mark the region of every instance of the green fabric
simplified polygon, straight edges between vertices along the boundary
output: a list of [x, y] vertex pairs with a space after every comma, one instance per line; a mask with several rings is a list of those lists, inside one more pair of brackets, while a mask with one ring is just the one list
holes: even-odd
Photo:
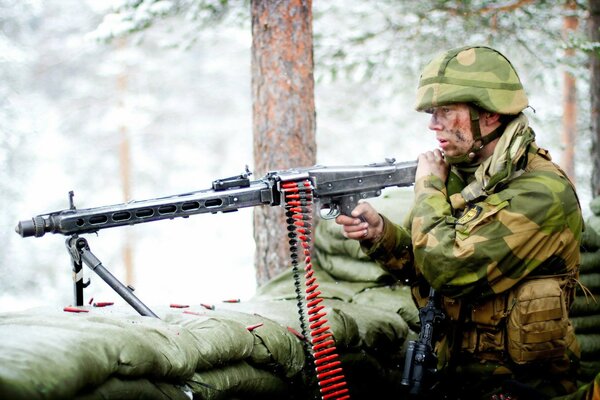
[[575, 329], [576, 334], [591, 333], [600, 333], [600, 314], [595, 315], [590, 315], [578, 317], [571, 317], [571, 320]]
[[[574, 325], [577, 338], [581, 348], [581, 362], [579, 378], [585, 385], [580, 387], [575, 394], [560, 399], [563, 400], [591, 400], [594, 392], [600, 393], [600, 290], [600, 249], [600, 238], [589, 219], [586, 222], [586, 229], [582, 238], [582, 247], [580, 273], [579, 282], [596, 295], [586, 295], [581, 287], [576, 287], [576, 296], [570, 310], [570, 314]], [[600, 197], [596, 197], [590, 204], [600, 208]], [[591, 209], [596, 215], [600, 210]]]
[[196, 398], [207, 400], [227, 399], [244, 398], [265, 398], [266, 395], [268, 399], [284, 398], [288, 395], [286, 383], [274, 373], [254, 367], [245, 362], [241, 361], [236, 363], [205, 371], [196, 372], [193, 377], [187, 381], [187, 385], [191, 388]]
[[196, 350], [193, 337], [188, 331], [177, 326], [167, 324], [157, 319], [132, 315], [125, 317], [120, 314], [115, 317], [93, 313], [87, 314], [73, 314], [45, 309], [23, 313], [0, 314], [0, 398], [29, 400], [51, 398], [62, 399], [73, 398], [82, 388], [98, 386], [112, 376], [153, 378], [161, 380], [178, 379], [192, 376], [196, 362]]
[[570, 312], [570, 316], [575, 317], [593, 315], [597, 314], [600, 315], [600, 300], [599, 296], [595, 296], [595, 300], [590, 296], [586, 297], [579, 291], [578, 294], [575, 298], [571, 307]]
[[600, 251], [588, 252], [581, 252], [581, 258], [580, 273], [587, 273], [596, 271], [600, 273]]
[[[0, 398], [21, 399], [59, 399], [76, 397], [100, 398], [107, 393], [157, 393], [169, 390], [153, 387], [154, 383], [171, 381], [170, 385], [189, 386], [204, 393], [206, 386], [219, 388], [219, 395], [247, 391], [278, 393], [283, 382], [293, 382], [302, 374], [306, 362], [301, 342], [294, 332], [300, 331], [295, 301], [280, 300], [254, 301], [218, 305], [212, 310], [193, 305], [182, 311], [160, 307], [152, 307], [161, 319], [136, 316], [128, 307], [104, 309], [88, 307], [89, 313], [73, 314], [60, 311], [32, 310], [27, 316], [20, 313], [0, 316], [0, 334], [5, 337], [0, 348]], [[362, 352], [391, 365], [399, 364], [410, 332], [406, 321], [393, 309], [384, 309], [335, 299], [325, 299], [327, 323], [334, 335], [339, 353]], [[242, 373], [232, 372], [241, 364]], [[156, 396], [147, 398], [170, 398]]]
[[[372, 307], [365, 304], [360, 304], [332, 299], [328, 299], [323, 302], [327, 314], [328, 324], [335, 335], [336, 345], [342, 349], [361, 349], [371, 352], [377, 352], [384, 348], [392, 348], [397, 350], [401, 348], [408, 334], [408, 323], [395, 311]], [[256, 310], [260, 313], [261, 308], [268, 311], [271, 318], [284, 326], [289, 326], [300, 333], [299, 319], [294, 319], [297, 314], [296, 304], [288, 301], [272, 301], [274, 302], [224, 304], [218, 307], [216, 311], [222, 308], [244, 312], [248, 310]]]
[[232, 315], [215, 318], [204, 312], [202, 316], [183, 314], [165, 314], [163, 320], [168, 323], [184, 327], [195, 339], [193, 344], [197, 354], [197, 358], [194, 370], [214, 368], [226, 360], [228, 362], [241, 360], [250, 356], [254, 346], [254, 339], [252, 334], [248, 332], [244, 324]]
[[[328, 273], [319, 267], [316, 260], [313, 264], [313, 268], [316, 272], [319, 284], [319, 290], [323, 293], [320, 297], [345, 301], [350, 301], [355, 294], [369, 287], [381, 286], [383, 283], [373, 282], [362, 282], [342, 281], [334, 278]], [[296, 298], [294, 287], [293, 272], [291, 269], [284, 271], [269, 281], [268, 283], [257, 289], [257, 292], [253, 299], [258, 300], [281, 300], [286, 299], [290, 300]], [[303, 280], [304, 275], [304, 271], [300, 269], [300, 276]]]
[[[596, 294], [600, 294], [600, 272], [596, 273], [586, 273], [580, 275], [579, 279], [582, 285], [583, 285], [593, 293]], [[600, 301], [600, 299], [596, 300]]]
[[499, 185], [508, 183], [521, 173], [518, 166], [524, 156], [528, 151], [535, 138], [535, 134], [529, 126], [528, 120], [524, 114], [519, 114], [505, 129], [497, 144], [492, 156], [483, 161], [473, 174], [474, 178], [461, 193], [467, 202], [471, 202], [477, 198], [499, 192]]
[[587, 361], [595, 361], [600, 359], [600, 333], [586, 333], [582, 334], [578, 334], [577, 339], [580, 345], [581, 349], [581, 359]]
[[361, 282], [390, 283], [394, 281], [390, 274], [384, 271], [375, 263], [345, 255], [334, 255], [317, 251], [313, 257], [313, 264], [317, 264], [326, 271], [331, 274], [335, 274], [336, 278], [344, 281], [353, 282]]
[[585, 230], [583, 234], [582, 241], [582, 245], [584, 250], [589, 251], [595, 251], [600, 249], [600, 216], [594, 215], [587, 218], [585, 224]]
[[[475, 179], [462, 193], [469, 198], [483, 194], [470, 204], [467, 210], [455, 208], [449, 203], [444, 182], [434, 176], [423, 177], [415, 185], [415, 206], [411, 214], [410, 228], [386, 225], [383, 238], [366, 251], [389, 271], [399, 270], [410, 264], [406, 241], [410, 234], [415, 267], [432, 286], [446, 296], [455, 297], [468, 295], [487, 296], [506, 291], [534, 270], [538, 273], [558, 273], [573, 271], [579, 263], [579, 244], [583, 222], [577, 198], [569, 181], [542, 150], [534, 154], [526, 152], [530, 131], [525, 117], [520, 115], [502, 138], [493, 155], [480, 165], [473, 175]], [[522, 158], [527, 155], [526, 173], [516, 168]], [[499, 174], [500, 178], [494, 181], [496, 185], [484, 184]]]
[[516, 114], [527, 107], [528, 101], [518, 76], [510, 61], [496, 50], [483, 46], [468, 46], [452, 49], [440, 54], [424, 67], [420, 77], [417, 93], [416, 111], [426, 111], [431, 108], [456, 103], [472, 103], [483, 109], [500, 114]]
[[403, 318], [407, 323], [410, 329], [417, 331], [420, 329], [420, 325], [418, 309], [414, 303], [409, 286], [397, 284], [397, 285], [370, 288], [356, 294], [352, 299], [352, 303], [362, 304], [395, 312]]
[[134, 380], [128, 379], [121, 379], [116, 377], [112, 377], [94, 389], [90, 392], [83, 391], [76, 396], [74, 400], [97, 400], [120, 399], [177, 400], [189, 400], [190, 398], [186, 393], [191, 396], [193, 392], [189, 388], [170, 383], [158, 382], [143, 378]]

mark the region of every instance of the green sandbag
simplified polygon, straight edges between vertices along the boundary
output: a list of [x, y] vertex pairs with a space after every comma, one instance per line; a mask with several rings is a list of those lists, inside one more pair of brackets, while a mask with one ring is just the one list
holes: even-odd
[[405, 187], [403, 188], [389, 188], [385, 190], [381, 196], [366, 200], [370, 202], [379, 213], [384, 215], [392, 221], [401, 225], [412, 208], [414, 200], [414, 187]]
[[[579, 282], [583, 285], [593, 293], [600, 294], [600, 273], [589, 273], [585, 274], [581, 274], [579, 277]], [[577, 287], [576, 292], [579, 296], [581, 292], [581, 288]]]
[[282, 376], [290, 378], [301, 372], [305, 364], [305, 359], [303, 346], [298, 337], [285, 328], [268, 320], [262, 320], [261, 325], [255, 328], [252, 332], [255, 338], [255, 345], [249, 361], [254, 365], [280, 372]]
[[407, 322], [411, 330], [420, 331], [419, 311], [412, 298], [410, 287], [403, 285], [395, 285], [389, 286], [370, 288], [358, 293], [352, 298], [352, 302], [363, 305], [388, 310], [397, 313]]
[[368, 260], [370, 259], [361, 251], [359, 241], [347, 239], [343, 236], [342, 227], [333, 220], [319, 220], [315, 232], [315, 241], [314, 245], [315, 249], [323, 253], [328, 254], [343, 255], [351, 257], [355, 259]]
[[[317, 279], [319, 285], [319, 289], [322, 293], [321, 297], [349, 301], [357, 293], [369, 287], [381, 286], [383, 283], [375, 282], [352, 282], [336, 279], [330, 274], [315, 263], [313, 266], [313, 271]], [[251, 300], [256, 300], [260, 301], [269, 300], [288, 300], [295, 299], [296, 295], [293, 276], [293, 271], [291, 268], [283, 271], [264, 285], [258, 288], [255, 294]], [[305, 271], [301, 268], [299, 272], [301, 291], [302, 295], [305, 295], [304, 277]]]
[[597, 314], [600, 315], [600, 296], [596, 296], [588, 295], [587, 298], [581, 294], [575, 297], [569, 313], [570, 317], [575, 317], [591, 315]]
[[[344, 342], [342, 349], [364, 349], [372, 353], [382, 353], [383, 356], [390, 356], [385, 352], [395, 351], [402, 346], [408, 334], [408, 325], [399, 315], [394, 312], [388, 311], [366, 306], [341, 301], [327, 300], [326, 304], [331, 311], [328, 316], [332, 330], [336, 336], [336, 344], [340, 343], [339, 337], [341, 332], [352, 332], [353, 329], [357, 329], [357, 342]], [[336, 322], [337, 319], [344, 322], [343, 326], [340, 330], [341, 322]], [[330, 315], [336, 318], [331, 319]]]
[[[394, 311], [371, 307], [366, 305], [351, 303], [330, 299], [325, 299], [322, 304], [326, 306], [325, 311], [327, 313], [328, 325], [334, 333], [337, 347], [344, 351], [352, 351], [356, 349], [364, 349], [371, 352], [375, 352], [379, 350], [392, 348], [396, 350], [402, 346], [408, 335], [408, 325], [402, 317]], [[297, 309], [295, 301], [255, 302], [254, 301], [230, 304], [225, 304], [220, 307], [246, 312], [253, 310], [261, 315], [282, 323], [286, 323], [295, 330], [300, 332]], [[295, 316], [296, 320], [289, 320]]]
[[256, 300], [244, 301], [237, 303], [230, 303], [216, 304], [213, 311], [208, 311], [213, 315], [218, 316], [225, 312], [246, 313], [274, 321], [284, 328], [291, 328], [295, 330], [299, 329], [299, 320], [298, 307], [295, 299], [290, 300]]
[[[292, 267], [284, 270], [264, 284], [258, 287], [254, 295], [251, 300], [256, 301], [285, 300], [294, 299], [296, 296], [296, 290], [293, 277], [294, 273]], [[328, 279], [333, 280], [326, 272], [319, 272], [318, 276], [320, 280]], [[304, 279], [304, 271], [299, 267], [298, 276], [300, 280]]]
[[600, 272], [600, 250], [593, 252], [584, 252], [586, 251], [581, 252], [581, 257], [580, 274], [587, 273]]
[[[228, 334], [226, 330], [220, 329], [210, 333], [204, 340], [209, 346], [213, 358], [217, 358], [221, 361], [206, 368], [198, 368], [198, 370], [214, 368], [219, 366], [232, 364], [243, 359], [250, 360], [254, 365], [259, 365], [263, 368], [272, 368], [276, 369], [286, 376], [290, 377], [297, 374], [304, 367], [304, 351], [300, 341], [287, 327], [257, 313], [257, 307], [251, 307], [252, 312], [243, 312], [221, 309], [217, 305], [216, 310], [208, 310], [197, 307], [186, 308], [186, 316], [193, 318], [197, 314], [201, 317], [210, 317], [209, 321], [227, 321], [234, 322], [243, 328], [244, 342], [246, 342], [246, 336], [250, 338], [250, 346], [242, 352], [233, 355], [227, 347], [236, 347], [235, 344], [231, 344], [229, 340], [223, 340], [219, 337]], [[203, 330], [198, 330], [198, 336], [204, 335]], [[186, 325], [193, 333], [197, 330]], [[203, 326], [202, 319], [200, 319], [199, 329]], [[290, 308], [289, 312], [293, 317], [294, 313]], [[232, 335], [230, 339], [236, 339]]]
[[348, 302], [353, 298], [355, 294], [360, 292], [366, 288], [380, 286], [380, 283], [358, 282], [352, 282], [336, 280], [334, 281], [320, 279], [318, 282], [319, 286], [318, 290], [322, 293], [320, 297], [329, 299], [333, 299]]
[[[295, 299], [288, 301], [258, 302], [248, 302], [228, 304], [221, 306], [231, 310], [236, 310], [242, 312], [253, 312], [278, 322], [287, 329], [289, 327], [295, 332], [301, 335], [301, 330], [297, 303]], [[355, 348], [359, 347], [361, 343], [359, 329], [353, 317], [347, 313], [341, 312], [338, 310], [340, 304], [345, 304], [345, 302], [331, 299], [325, 299], [320, 304], [326, 307], [321, 311], [326, 313], [327, 325], [334, 334], [337, 347], [342, 349]]]
[[593, 379], [596, 375], [600, 373], [600, 360], [590, 360], [586, 361], [580, 361], [580, 374], [579, 376], [580, 380], [587, 381]]
[[189, 400], [193, 394], [189, 388], [175, 384], [151, 381], [147, 379], [127, 380], [129, 379], [120, 379], [116, 377], [112, 377], [89, 393], [81, 393], [76, 396], [74, 400], [95, 400], [118, 399], [148, 399], [157, 400]]
[[337, 279], [348, 282], [361, 282], [390, 283], [394, 281], [392, 275], [383, 270], [377, 263], [360, 258], [356, 258], [346, 255], [326, 253], [316, 248], [313, 257], [313, 263], [317, 262], [319, 266]]
[[241, 361], [234, 364], [206, 371], [199, 371], [193, 375], [194, 376], [185, 383], [192, 389], [195, 399], [211, 400], [245, 398], [278, 399], [289, 398], [288, 385], [274, 373], [254, 367], [245, 362]]
[[393, 352], [398, 352], [407, 338], [409, 330], [408, 325], [397, 313], [376, 308], [350, 303], [338, 302], [331, 305], [332, 308], [351, 317], [355, 321], [359, 331], [360, 343], [358, 347], [383, 357], [390, 357]]
[[585, 222], [585, 229], [582, 235], [582, 248], [586, 251], [594, 251], [600, 249], [600, 216], [594, 215], [587, 218]]
[[600, 359], [600, 333], [586, 333], [582, 334], [577, 334], [576, 336], [581, 348], [581, 359], [594, 361]]
[[196, 349], [193, 336], [184, 328], [170, 325], [158, 319], [133, 315], [128, 317], [97, 314], [89, 307], [90, 313], [74, 314], [56, 310], [35, 311], [0, 315], [0, 398], [13, 399], [58, 399], [73, 398], [82, 388], [99, 386], [111, 376], [155, 378], [162, 380], [182, 380], [193, 375], [196, 359]]
[[[585, 229], [588, 230], [595, 232], [596, 236], [596, 237], [600, 237], [600, 215], [593, 215], [589, 217], [588, 217], [585, 222]], [[600, 242], [595, 243], [600, 247]]]
[[194, 343], [197, 353], [196, 361], [194, 370], [210, 369], [226, 363], [241, 360], [250, 356], [254, 345], [254, 337], [246, 328], [244, 324], [231, 318], [214, 318], [199, 308], [193, 311], [197, 314], [182, 313], [178, 314], [173, 313], [160, 316], [167, 322], [184, 327], [192, 334], [195, 339]]
[[571, 320], [575, 329], [576, 334], [585, 333], [600, 333], [600, 315], [586, 315], [588, 316], [572, 317], [571, 316]]

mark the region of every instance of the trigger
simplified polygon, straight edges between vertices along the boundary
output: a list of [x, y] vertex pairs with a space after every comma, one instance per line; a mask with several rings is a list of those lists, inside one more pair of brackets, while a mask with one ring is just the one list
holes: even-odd
[[334, 207], [326, 207], [322, 208], [319, 210], [320, 216], [321, 218], [326, 219], [335, 219], [339, 214], [340, 216], [340, 210], [338, 207], [332, 206]]

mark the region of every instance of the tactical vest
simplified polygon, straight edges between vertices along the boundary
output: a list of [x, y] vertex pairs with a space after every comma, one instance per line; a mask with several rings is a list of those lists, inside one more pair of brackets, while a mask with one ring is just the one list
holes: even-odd
[[[512, 362], [521, 365], [565, 359], [568, 350], [579, 358], [580, 350], [568, 313], [575, 294], [578, 272], [575, 270], [568, 274], [561, 275], [531, 276], [524, 279], [509, 290], [486, 299], [455, 299], [443, 296], [442, 305], [454, 333], [458, 338], [451, 343], [445, 343], [449, 353], [445, 356], [451, 358], [458, 354], [467, 355], [479, 360], [488, 360], [503, 363]], [[523, 170], [530, 171], [537, 157], [550, 161], [547, 151], [530, 144], [528, 153], [531, 157]], [[422, 288], [415, 286], [413, 290], [413, 296], [420, 308], [425, 304], [427, 299], [422, 296]], [[567, 175], [555, 164], [556, 171], [568, 180]]]
[[[564, 359], [568, 349], [577, 355], [579, 351], [573, 327], [568, 317], [568, 311], [574, 295], [576, 278], [572, 275], [540, 276], [528, 278], [506, 292], [484, 300], [453, 299], [446, 297], [442, 297], [442, 305], [450, 324], [460, 338], [451, 350], [451, 358], [458, 353], [467, 354], [473, 358], [504, 363], [511, 361], [520, 365]], [[419, 290], [412, 290], [419, 306], [426, 302], [426, 298], [419, 298]]]

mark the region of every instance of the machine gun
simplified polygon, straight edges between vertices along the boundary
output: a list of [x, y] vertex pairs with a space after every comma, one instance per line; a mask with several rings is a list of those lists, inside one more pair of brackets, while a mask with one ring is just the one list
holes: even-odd
[[16, 227], [16, 232], [23, 237], [41, 237], [48, 233], [68, 235], [91, 233], [107, 228], [143, 223], [204, 213], [231, 212], [241, 208], [265, 205], [273, 206], [284, 205], [282, 199], [286, 184], [293, 182], [307, 181], [312, 187], [312, 194], [319, 206], [320, 214], [323, 218], [334, 218], [341, 213], [348, 215], [357, 204], [359, 200], [379, 196], [383, 188], [397, 186], [409, 186], [414, 183], [416, 167], [416, 162], [407, 162], [395, 163], [395, 159], [388, 159], [384, 162], [360, 166], [345, 166], [337, 167], [317, 166], [306, 168], [270, 172], [260, 179], [251, 181], [248, 169], [240, 175], [213, 181], [211, 189], [203, 190], [165, 197], [86, 209], [76, 209], [73, 203], [71, 192], [69, 209], [39, 215], [27, 220], [20, 221]]
[[[89, 283], [84, 283], [81, 270], [83, 262], [100, 276], [125, 300], [142, 315], [157, 316], [134, 296], [130, 287], [126, 287], [107, 271], [100, 261], [90, 250], [87, 241], [78, 235], [97, 232], [103, 229], [181, 217], [186, 218], [192, 215], [206, 213], [231, 212], [241, 208], [259, 206], [288, 206], [285, 196], [298, 197], [297, 202], [301, 207], [305, 202], [314, 200], [322, 218], [331, 219], [342, 213], [348, 216], [359, 200], [379, 196], [384, 188], [409, 186], [414, 183], [417, 161], [395, 163], [395, 159], [386, 159], [385, 162], [359, 166], [342, 166], [338, 167], [318, 166], [269, 172], [262, 178], [251, 181], [248, 167], [243, 174], [213, 181], [212, 188], [177, 195], [85, 209], [76, 209], [73, 200], [73, 192], [69, 193], [70, 208], [64, 210], [43, 214], [18, 222], [15, 231], [23, 237], [41, 237], [48, 233], [67, 235], [66, 245], [73, 261], [73, 274], [75, 281], [75, 304], [83, 305], [83, 290]], [[302, 193], [288, 194], [294, 187], [302, 184]]]
[[433, 349], [435, 328], [437, 326], [444, 321], [445, 317], [440, 305], [440, 295], [431, 287], [427, 304], [419, 310], [419, 314], [421, 329], [418, 340], [411, 340], [408, 344], [405, 358], [405, 362], [401, 384], [407, 388], [410, 395], [416, 397], [423, 395], [424, 389], [431, 389], [437, 369], [437, 357]]

